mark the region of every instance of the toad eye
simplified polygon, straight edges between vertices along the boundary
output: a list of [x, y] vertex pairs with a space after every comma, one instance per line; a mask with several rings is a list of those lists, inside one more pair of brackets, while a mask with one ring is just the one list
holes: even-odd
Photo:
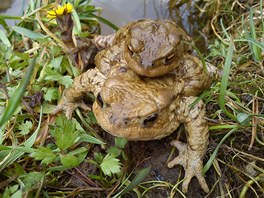
[[170, 53], [169, 55], [165, 57], [164, 62], [164, 64], [168, 64], [171, 63], [171, 60], [172, 62], [175, 55], [174, 53]]
[[170, 54], [165, 58], [169, 60], [173, 58], [175, 54], [173, 53]]
[[158, 116], [158, 115], [159, 114], [155, 113], [149, 116], [145, 119], [143, 121], [143, 125], [144, 127], [148, 127], [152, 125], [150, 124], [153, 124], [156, 120]]
[[104, 103], [100, 93], [98, 93], [96, 100], [100, 107], [102, 108], [104, 105]]
[[130, 45], [129, 44], [127, 48], [130, 55], [133, 56], [134, 52], [132, 46]]

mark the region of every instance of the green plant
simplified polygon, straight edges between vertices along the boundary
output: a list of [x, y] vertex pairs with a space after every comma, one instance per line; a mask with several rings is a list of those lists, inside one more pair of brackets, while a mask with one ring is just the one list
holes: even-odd
[[[179, 177], [172, 180], [161, 179], [153, 177], [152, 167], [140, 166], [146, 160], [144, 155], [134, 168], [130, 163], [130, 158], [127, 150], [130, 146], [125, 139], [119, 138], [114, 139], [114, 145], [110, 144], [109, 138], [102, 140], [94, 115], [90, 112], [75, 111], [75, 119], [69, 120], [64, 116], [51, 114], [61, 97], [64, 89], [70, 86], [75, 76], [79, 75], [80, 71], [71, 53], [61, 37], [61, 30], [54, 19], [47, 18], [47, 11], [51, 10], [56, 6], [55, 1], [32, 0], [22, 16], [14, 16], [0, 15], [0, 25], [5, 29], [0, 31], [0, 197], [67, 197], [82, 196], [120, 197], [133, 193], [138, 197], [152, 197], [162, 190], [166, 191], [166, 196], [171, 197], [203, 196], [196, 190], [187, 195], [182, 194], [180, 186], [182, 179], [182, 169], [175, 169], [180, 171]], [[212, 87], [201, 95], [198, 100], [203, 99], [207, 105], [207, 118], [210, 125], [210, 142], [205, 160], [204, 173], [211, 184], [211, 193], [206, 196], [219, 197], [260, 197], [263, 193], [263, 159], [262, 152], [264, 144], [263, 133], [263, 92], [264, 88], [263, 77], [263, 58], [262, 53], [264, 49], [263, 38], [264, 25], [263, 12], [263, 1], [257, 2], [227, 1], [223, 2], [217, 1], [179, 1], [179, 5], [189, 4], [196, 21], [200, 26], [193, 25], [194, 29], [202, 27], [199, 31], [209, 40], [209, 51], [199, 53], [199, 58], [212, 63], [219, 68], [221, 81], [216, 81]], [[91, 5], [90, 0], [61, 0], [61, 6], [71, 2], [74, 6], [73, 16], [74, 26], [73, 32], [77, 39], [84, 39], [94, 34], [100, 34], [99, 21], [107, 24], [114, 29], [118, 28], [107, 20], [99, 16], [101, 9]], [[17, 24], [11, 27], [5, 22], [10, 19], [16, 20]], [[78, 185], [74, 185], [75, 175], [78, 180]], [[173, 6], [177, 1], [171, 1]], [[198, 16], [202, 20], [196, 20]]]

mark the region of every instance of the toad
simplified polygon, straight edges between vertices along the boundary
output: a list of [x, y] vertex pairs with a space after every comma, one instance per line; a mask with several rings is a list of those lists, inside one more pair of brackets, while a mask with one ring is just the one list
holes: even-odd
[[210, 192], [205, 180], [201, 173], [203, 166], [203, 157], [206, 151], [208, 140], [208, 125], [205, 119], [205, 107], [201, 100], [193, 105], [194, 101], [197, 99], [196, 95], [208, 88], [212, 81], [212, 76], [215, 72], [215, 68], [209, 64], [206, 65], [208, 73], [204, 72], [202, 64], [200, 60], [194, 56], [186, 54], [180, 63], [178, 72], [172, 71], [158, 77], [146, 77], [135, 73], [123, 58], [123, 49], [115, 45], [98, 53], [95, 58], [96, 68], [90, 69], [75, 79], [72, 86], [64, 91], [63, 96], [54, 114], [62, 110], [66, 111], [66, 116], [70, 118], [73, 112], [78, 106], [86, 110], [91, 110], [83, 101], [83, 97], [90, 91], [96, 96], [92, 109], [99, 125], [106, 131], [115, 136], [124, 137], [130, 140], [149, 140], [160, 139], [170, 134], [176, 130], [181, 123], [184, 124], [187, 134], [187, 144], [179, 141], [173, 141], [172, 145], [176, 147], [179, 151], [179, 156], [168, 163], [168, 167], [171, 168], [178, 164], [183, 166], [185, 170], [185, 175], [182, 187], [183, 192], [187, 192], [190, 181], [195, 176], [198, 180], [202, 188], [206, 192]]
[[154, 77], [161, 76], [172, 71], [180, 65], [184, 55], [190, 51], [191, 51], [190, 44], [191, 39], [175, 22], [168, 20], [141, 19], [129, 23], [125, 26], [119, 29], [116, 33], [105, 36], [99, 35], [94, 38], [93, 43], [100, 49], [104, 49], [108, 47], [117, 46], [122, 49], [122, 57], [126, 62], [128, 67], [138, 74], [149, 77]]

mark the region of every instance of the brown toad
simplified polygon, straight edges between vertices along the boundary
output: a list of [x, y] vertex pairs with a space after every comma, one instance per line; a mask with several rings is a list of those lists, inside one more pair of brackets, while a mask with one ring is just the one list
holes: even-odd
[[97, 47], [101, 49], [118, 45], [122, 50], [122, 57], [126, 62], [128, 67], [132, 69], [137, 74], [150, 77], [160, 76], [172, 71], [179, 66], [184, 58], [184, 56], [190, 49], [189, 44], [190, 40], [189, 36], [179, 27], [172, 21], [168, 20], [141, 19], [141, 20], [134, 21], [119, 29], [116, 33], [105, 36], [100, 35], [95, 37], [94, 42]]
[[[74, 110], [78, 107], [88, 110], [89, 109], [83, 101], [84, 94], [91, 92], [96, 96], [96, 100], [93, 105], [93, 111], [99, 125], [105, 130], [113, 135], [126, 138], [129, 140], [148, 140], [159, 139], [168, 135], [177, 129], [180, 123], [183, 123], [187, 132], [187, 144], [177, 141], [172, 142], [172, 145], [176, 146], [179, 151], [179, 156], [167, 164], [170, 168], [177, 164], [182, 165], [185, 169], [185, 176], [183, 184], [183, 192], [187, 192], [189, 183], [192, 177], [196, 176], [201, 186], [205, 192], [209, 191], [208, 187], [204, 178], [201, 174], [203, 165], [202, 160], [206, 150], [208, 142], [208, 126], [204, 116], [205, 110], [203, 102], [199, 101], [194, 107], [190, 107], [196, 98], [195, 96], [200, 93], [210, 85], [212, 78], [203, 71], [202, 65], [198, 58], [190, 55], [185, 55], [184, 61], [181, 61], [178, 72], [171, 72], [159, 77], [147, 77], [141, 76], [132, 71], [122, 57], [122, 49], [118, 46], [114, 46], [100, 52], [96, 56], [95, 61], [97, 68], [89, 70], [75, 79], [72, 87], [65, 90], [62, 98], [55, 112], [62, 110], [66, 110], [66, 116], [71, 117]], [[208, 64], [207, 69], [211, 75], [215, 72], [214, 67]], [[106, 61], [107, 59], [107, 66], [105, 67]]]

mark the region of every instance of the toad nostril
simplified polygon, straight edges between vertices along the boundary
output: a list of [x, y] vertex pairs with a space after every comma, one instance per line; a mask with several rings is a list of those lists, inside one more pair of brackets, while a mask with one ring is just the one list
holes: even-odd
[[126, 125], [128, 124], [129, 120], [128, 118], [124, 118], [123, 120], [123, 124]]
[[123, 66], [119, 68], [119, 70], [122, 74], [123, 73], [127, 72], [127, 68]]

